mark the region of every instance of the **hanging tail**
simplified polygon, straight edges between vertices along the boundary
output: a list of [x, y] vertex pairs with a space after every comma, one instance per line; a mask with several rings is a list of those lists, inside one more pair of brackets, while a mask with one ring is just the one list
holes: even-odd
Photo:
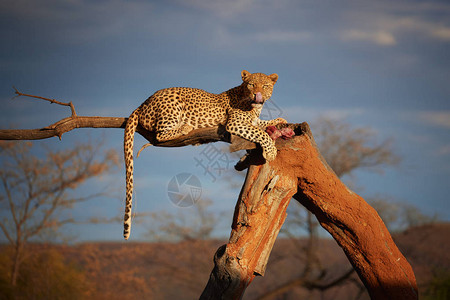
[[135, 110], [130, 116], [127, 121], [124, 133], [124, 156], [126, 175], [126, 199], [124, 219], [124, 237], [127, 241], [130, 235], [132, 210], [133, 182], [133, 155], [134, 135], [136, 131], [138, 124], [138, 110]]

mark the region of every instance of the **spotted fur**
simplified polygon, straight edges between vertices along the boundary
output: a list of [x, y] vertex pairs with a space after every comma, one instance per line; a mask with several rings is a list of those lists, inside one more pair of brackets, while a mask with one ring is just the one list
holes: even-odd
[[133, 184], [133, 155], [134, 135], [138, 124], [149, 131], [155, 131], [157, 140], [162, 141], [172, 140], [186, 134], [195, 129], [216, 126], [220, 124], [225, 125], [228, 132], [253, 142], [259, 143], [263, 150], [263, 156], [269, 161], [273, 160], [277, 153], [274, 142], [264, 130], [268, 126], [286, 122], [286, 120], [279, 118], [267, 121], [258, 119], [265, 101], [271, 97], [274, 85], [278, 78], [277, 74], [266, 75], [261, 73], [253, 73], [243, 70], [241, 74], [244, 83], [220, 94], [212, 94], [200, 89], [188, 88], [171, 88], [160, 90], [151, 96], [134, 111], [128, 119], [125, 130], [124, 143], [124, 150], [126, 173], [126, 203], [124, 221], [124, 238], [128, 240], [130, 233]]

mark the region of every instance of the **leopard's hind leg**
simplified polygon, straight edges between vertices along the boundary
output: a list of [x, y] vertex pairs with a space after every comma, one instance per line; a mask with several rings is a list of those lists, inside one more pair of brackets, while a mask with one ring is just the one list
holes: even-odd
[[168, 104], [170, 111], [165, 112], [164, 110], [160, 113], [156, 125], [156, 139], [160, 142], [171, 140], [175, 139], [179, 137], [187, 134], [195, 128], [193, 126], [185, 123], [183, 119], [184, 113], [184, 103], [178, 101], [174, 101]]
[[168, 129], [161, 131], [157, 132], [157, 136], [156, 137], [159, 142], [161, 142], [175, 139], [179, 137], [187, 134], [193, 130], [193, 126], [185, 124], [173, 129]]

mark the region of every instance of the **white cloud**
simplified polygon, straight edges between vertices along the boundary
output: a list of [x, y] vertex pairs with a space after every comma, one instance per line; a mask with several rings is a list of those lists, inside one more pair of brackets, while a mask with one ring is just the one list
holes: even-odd
[[310, 39], [311, 37], [311, 33], [306, 31], [283, 31], [279, 30], [281, 31], [275, 31], [261, 32], [253, 35], [253, 37], [256, 41], [263, 42], [302, 42]]
[[423, 144], [428, 144], [433, 142], [432, 137], [431, 139], [430, 135], [426, 135], [413, 133], [409, 133], [404, 136], [407, 137], [409, 141], [416, 143]]
[[390, 33], [386, 31], [365, 31], [352, 29], [350, 30], [345, 30], [341, 36], [343, 40], [357, 40], [362, 41], [371, 42], [378, 45], [385, 46], [392, 46], [397, 43], [395, 37]]
[[423, 125], [432, 126], [437, 128], [450, 129], [450, 111], [446, 110], [441, 111], [407, 111], [399, 112], [398, 116], [402, 121], [416, 123]]
[[433, 22], [424, 20], [417, 17], [405, 17], [401, 18], [391, 18], [384, 20], [380, 22], [380, 26], [382, 26], [388, 30], [400, 33], [410, 33], [440, 40], [445, 41], [450, 41], [450, 27], [447, 26], [438, 21]]
[[[306, 42], [312, 38], [310, 33], [305, 31], [286, 31], [278, 30], [259, 32], [252, 31], [248, 33], [230, 31], [228, 27], [224, 24], [217, 24], [211, 29], [210, 38], [206, 39], [206, 43], [215, 49], [227, 49], [227, 51], [242, 51], [242, 49], [246, 48], [256, 43], [265, 44], [293, 44]], [[239, 48], [235, 46], [239, 44]]]
[[366, 9], [361, 9], [360, 5], [355, 10], [351, 7], [343, 12], [344, 22], [338, 28], [339, 36], [342, 40], [349, 41], [360, 41], [371, 42], [377, 45], [384, 46], [390, 46], [395, 45], [407, 35], [415, 39], [422, 38], [428, 38], [441, 41], [450, 41], [450, 22], [448, 18], [448, 13], [450, 13], [450, 5], [445, 3], [438, 5], [433, 5], [417, 3], [413, 6], [407, 2], [377, 1], [367, 2]]
[[442, 40], [449, 41], [450, 41], [450, 27], [445, 27], [441, 26], [443, 27], [433, 27], [430, 31], [432, 36], [436, 37]]
[[443, 156], [450, 155], [450, 144], [442, 146], [437, 149], [436, 154], [439, 156]]
[[182, 5], [189, 7], [205, 10], [217, 16], [224, 18], [234, 18], [238, 15], [248, 10], [250, 6], [252, 6], [254, 0], [230, 0], [226, 1], [222, 0], [211, 0], [207, 1], [201, 0], [178, 0], [177, 2]]
[[343, 120], [352, 117], [361, 115], [365, 113], [364, 109], [360, 108], [349, 108], [347, 109], [333, 109], [325, 110], [321, 112], [322, 116], [328, 118], [335, 120]]
[[443, 128], [450, 129], [450, 111], [428, 111], [426, 112], [420, 112], [419, 115], [419, 119], [424, 122], [431, 125]]
[[365, 113], [365, 109], [354, 107], [356, 108], [341, 108], [325, 109], [309, 107], [297, 106], [292, 107], [282, 108], [283, 116], [290, 120], [296, 120], [294, 121], [303, 120], [312, 121], [318, 118], [322, 117], [334, 120], [344, 120], [348, 118], [361, 115]]

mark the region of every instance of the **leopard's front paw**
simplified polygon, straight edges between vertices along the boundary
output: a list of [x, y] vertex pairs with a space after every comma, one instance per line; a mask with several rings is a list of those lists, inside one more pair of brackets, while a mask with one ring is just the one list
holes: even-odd
[[272, 161], [276, 158], [277, 152], [277, 148], [275, 146], [271, 146], [267, 148], [263, 148], [263, 157], [268, 161]]
[[278, 124], [283, 124], [288, 122], [283, 118], [278, 118], [273, 120], [275, 125]]

